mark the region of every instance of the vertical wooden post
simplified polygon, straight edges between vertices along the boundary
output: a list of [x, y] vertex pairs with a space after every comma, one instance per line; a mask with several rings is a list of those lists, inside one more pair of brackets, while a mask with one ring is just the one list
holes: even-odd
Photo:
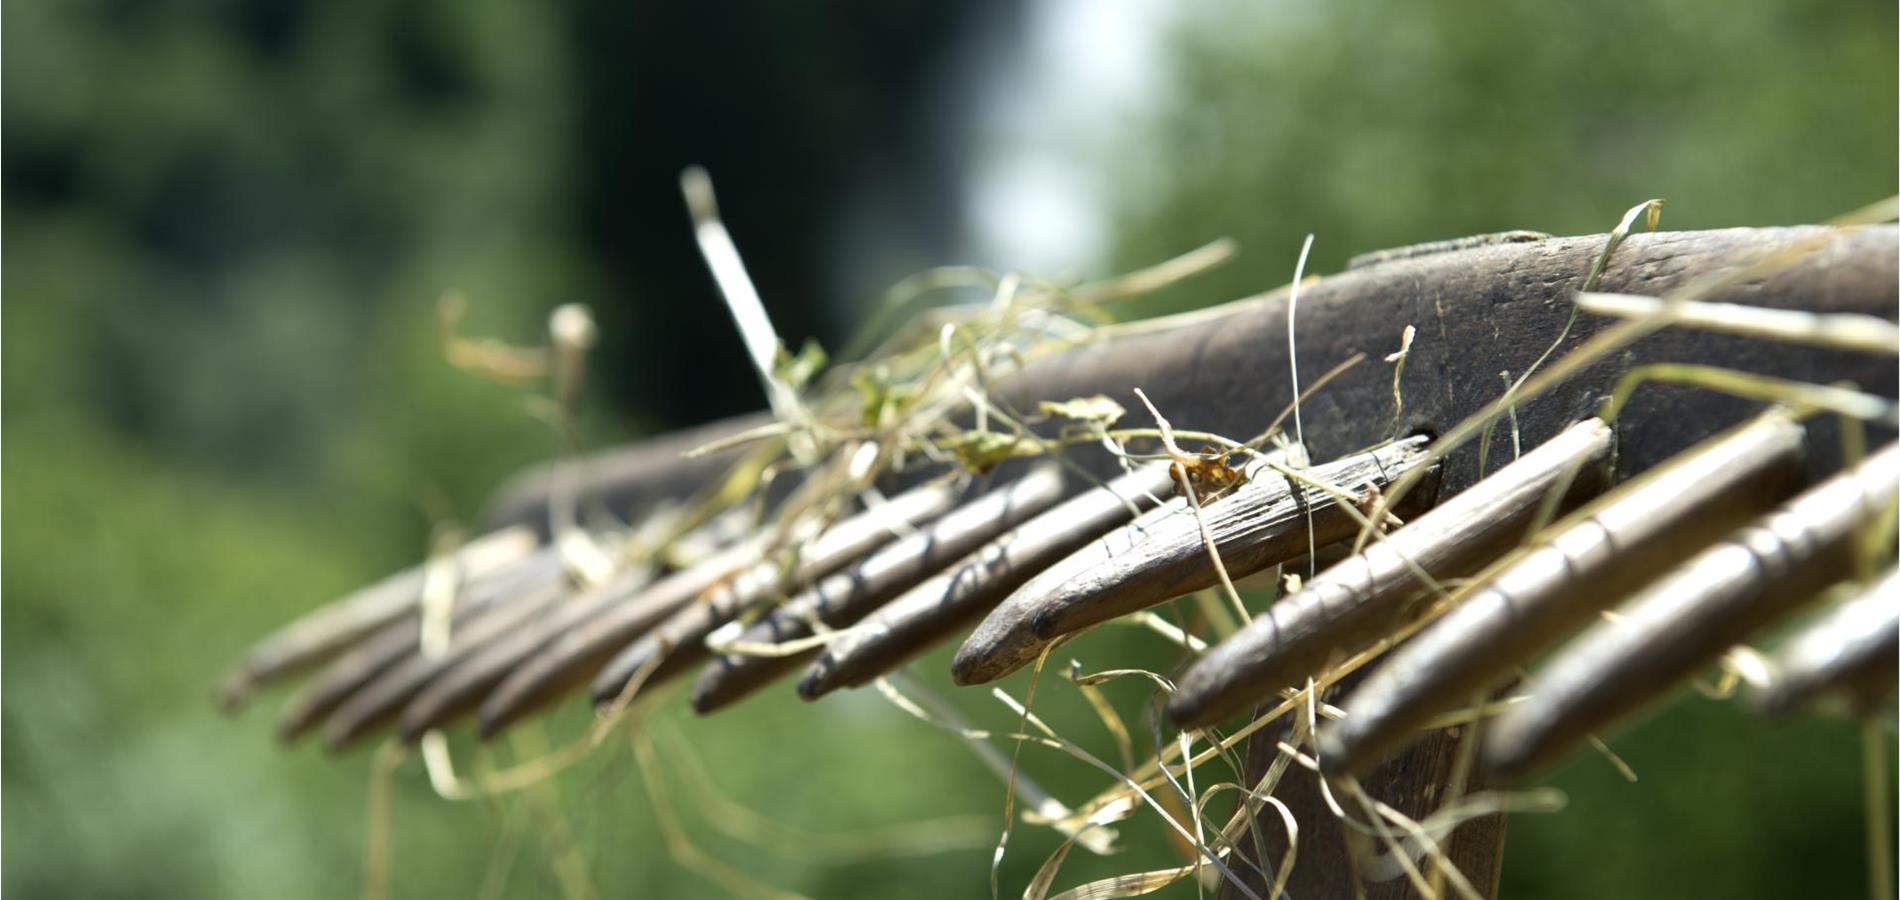
[[[1422, 896], [1404, 874], [1385, 880], [1369, 880], [1356, 870], [1346, 831], [1320, 793], [1320, 775], [1295, 764], [1287, 769], [1272, 795], [1288, 806], [1299, 826], [1297, 854], [1285, 891], [1294, 899], [1363, 897], [1369, 900], [1410, 900]], [[1456, 764], [1461, 727], [1430, 732], [1359, 780], [1367, 794], [1420, 821], [1442, 805]], [[1460, 825], [1448, 840], [1448, 857], [1482, 897], [1495, 897], [1504, 841], [1505, 817], [1502, 813], [1475, 818]], [[1281, 752], [1276, 743], [1288, 739], [1290, 720], [1258, 731], [1248, 741], [1244, 763], [1246, 784], [1254, 785]], [[1286, 849], [1285, 825], [1279, 813], [1269, 806], [1261, 809], [1255, 821], [1267, 850], [1266, 868], [1278, 867]], [[1235, 859], [1229, 864], [1254, 893], [1264, 898], [1274, 879], [1249, 860]], [[1333, 795], [1349, 815], [1366, 822], [1366, 812], [1337, 788]], [[1362, 671], [1334, 686], [1328, 696], [1341, 694], [1356, 682]], [[1222, 900], [1242, 900], [1246, 896], [1229, 883], [1222, 891]], [[1467, 781], [1466, 793], [1484, 788], [1475, 769]], [[1374, 838], [1373, 853], [1387, 853], [1384, 843]], [[1251, 857], [1253, 843], [1242, 841], [1242, 851]]]

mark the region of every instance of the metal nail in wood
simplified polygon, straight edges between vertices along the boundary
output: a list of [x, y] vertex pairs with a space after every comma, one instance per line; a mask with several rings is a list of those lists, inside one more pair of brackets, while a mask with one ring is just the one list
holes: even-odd
[[775, 561], [762, 564], [735, 578], [719, 584], [639, 637], [604, 666], [594, 681], [591, 692], [598, 704], [617, 700], [632, 676], [648, 669], [655, 655], [664, 657], [647, 673], [642, 690], [666, 683], [712, 655], [704, 646], [705, 637], [724, 624], [804, 587], [891, 541], [898, 533], [934, 518], [952, 505], [959, 493], [945, 482], [913, 488], [872, 509], [837, 523], [799, 552], [794, 567]]
[[1043, 569], [1173, 494], [1175, 486], [1168, 463], [1151, 463], [1052, 508], [1004, 534], [880, 608], [830, 644], [808, 668], [797, 686], [801, 695], [810, 701], [840, 687], [859, 686], [905, 663], [988, 611], [1004, 596]]
[[1795, 489], [1804, 433], [1786, 414], [1773, 410], [1696, 446], [1592, 503], [1550, 528], [1536, 543], [1501, 562], [1475, 585], [1454, 595], [1460, 604], [1397, 650], [1342, 702], [1347, 717], [1323, 724], [1318, 735], [1322, 764], [1329, 772], [1365, 770], [1406, 741], [1433, 716], [1473, 700], [1494, 682], [1683, 559], [1772, 507]]
[[[1056, 638], [1218, 583], [1197, 519], [1182, 498], [1164, 505], [1093, 542], [1028, 581], [993, 610], [959, 649], [952, 663], [952, 678], [964, 685], [990, 682], [1028, 665]], [[1306, 554], [1311, 544], [1326, 545], [1357, 534], [1360, 521], [1341, 508], [1333, 495], [1262, 466], [1255, 466], [1247, 482], [1200, 510], [1230, 577], [1239, 578]], [[1385, 485], [1423, 462], [1425, 437], [1413, 437], [1312, 469], [1312, 478], [1353, 493]], [[1394, 514], [1406, 517], [1428, 506], [1436, 483], [1411, 492]]]
[[[286, 740], [298, 737], [377, 678], [419, 652], [422, 624], [419, 616], [407, 616], [390, 622], [363, 638], [331, 662], [287, 704], [279, 719], [278, 733]], [[566, 566], [558, 548], [545, 547], [515, 565], [472, 582], [453, 605], [450, 615], [450, 633], [491, 609], [508, 606], [540, 595], [546, 590], [566, 587]]]
[[1781, 715], [1806, 707], [1840, 708], [1857, 715], [1891, 707], [1890, 699], [1900, 678], [1900, 569], [1889, 569], [1883, 576], [1794, 635], [1774, 656], [1773, 681], [1751, 699], [1764, 714]]
[[1595, 733], [1656, 700], [1759, 629], [1777, 622], [1853, 571], [1856, 531], [1891, 508], [1900, 489], [1900, 445], [1892, 445], [1849, 471], [1828, 480], [1697, 555], [1620, 607], [1614, 620], [1597, 623], [1553, 658], [1531, 681], [1528, 699], [1505, 712], [1485, 733], [1483, 760], [1498, 775], [1517, 776], [1547, 763]]
[[[852, 568], [825, 579], [780, 607], [741, 634], [740, 641], [754, 644], [776, 644], [812, 636], [812, 618], [834, 628], [849, 625], [1006, 530], [1046, 509], [1060, 497], [1065, 486], [1059, 466], [1042, 465], [1007, 485], [944, 515], [923, 531], [889, 545]], [[694, 708], [704, 715], [742, 698], [815, 655], [817, 649], [780, 656], [720, 655], [695, 682], [691, 697]]]
[[1354, 653], [1372, 644], [1417, 610], [1419, 599], [1433, 595], [1420, 573], [1436, 581], [1470, 575], [1523, 540], [1554, 491], [1566, 490], [1565, 503], [1582, 502], [1605, 488], [1614, 434], [1607, 424], [1594, 417], [1572, 426], [1514, 462], [1341, 563], [1326, 570], [1300, 590], [1275, 602], [1239, 631], [1204, 654], [1180, 679], [1168, 705], [1169, 717], [1182, 728], [1204, 727], [1241, 711], [1279, 689], [1298, 685], [1337, 655]]
[[[416, 612], [431, 564], [427, 563], [396, 573], [297, 619], [255, 643], [222, 681], [219, 690], [220, 704], [228, 710], [241, 706], [258, 689], [328, 661], [371, 632]], [[532, 528], [516, 526], [496, 530], [463, 546], [452, 556], [459, 580], [470, 581], [517, 562], [532, 553], [538, 541]]]

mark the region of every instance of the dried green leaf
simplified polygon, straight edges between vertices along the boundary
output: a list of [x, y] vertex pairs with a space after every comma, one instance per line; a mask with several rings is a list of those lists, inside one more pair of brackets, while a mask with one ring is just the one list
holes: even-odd
[[852, 386], [859, 392], [861, 399], [861, 417], [864, 425], [875, 428], [883, 423], [896, 420], [918, 398], [918, 389], [914, 384], [894, 383], [887, 366], [858, 369], [851, 379]]
[[1039, 405], [1040, 412], [1046, 416], [1061, 418], [1083, 423], [1098, 423], [1104, 427], [1112, 426], [1126, 413], [1122, 406], [1107, 396], [1098, 394], [1093, 396], [1077, 398], [1063, 402], [1042, 401]]
[[780, 345], [774, 360], [774, 377], [795, 390], [802, 389], [827, 365], [828, 356], [816, 341], [807, 340], [795, 356]]
[[1017, 455], [1028, 456], [1035, 455], [1040, 451], [1036, 444], [1011, 433], [970, 431], [959, 435], [948, 442], [945, 448], [952, 452], [965, 467], [978, 474], [986, 474], [1007, 459]]

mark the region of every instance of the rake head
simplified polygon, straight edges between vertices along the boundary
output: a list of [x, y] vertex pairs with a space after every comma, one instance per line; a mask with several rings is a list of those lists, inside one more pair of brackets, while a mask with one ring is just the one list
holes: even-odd
[[[747, 537], [701, 532], [717, 550], [692, 565], [628, 559], [608, 581], [581, 584], [546, 530], [551, 495], [563, 489], [628, 519], [716, 484], [740, 450], [684, 457], [682, 451], [768, 423], [761, 417], [725, 422], [523, 477], [493, 503], [487, 538], [323, 608], [260, 642], [236, 667], [224, 695], [235, 706], [258, 688], [325, 665], [285, 717], [286, 737], [319, 726], [334, 747], [392, 728], [403, 742], [469, 720], [489, 736], [554, 702], [579, 697], [610, 712], [704, 661], [692, 705], [707, 714], [793, 673], [806, 700], [874, 682], [936, 645], [964, 637], [951, 674], [960, 685], [987, 682], [1029, 664], [1078, 631], [1334, 547], [1338, 560], [1183, 668], [1165, 708], [1176, 726], [1198, 729], [1252, 714], [1308, 689], [1343, 713], [1306, 736], [1290, 723], [1259, 730], [1249, 757], [1258, 778], [1286, 738], [1311, 749], [1281, 784], [1295, 813], [1320, 824], [1301, 838], [1301, 879], [1325, 879], [1327, 853], [1364, 864], [1315, 791], [1324, 772], [1422, 820], [1454, 780], [1463, 788], [1533, 772], [1814, 603], [1842, 603], [1753, 675], [1760, 708], [1776, 712], [1830, 697], [1855, 711], [1878, 708], [1892, 689], [1899, 602], [1889, 554], [1900, 450], [1859, 451], [1893, 438], [1896, 229], [1877, 225], [1552, 238], [1528, 232], [1362, 256], [1347, 272], [1300, 286], [1298, 356], [1309, 372], [1395, 345], [1406, 326], [1417, 330], [1400, 370], [1352, 367], [1304, 399], [1298, 453], [1222, 447], [1225, 482], [1204, 481], [1184, 457], [1137, 465], [1094, 445], [1070, 444], [1060, 466], [1007, 461], [977, 478], [930, 466], [885, 479], [883, 499], [847, 518], [794, 519]], [[1042, 358], [987, 388], [997, 411], [1098, 394], [1132, 406], [1136, 387], [1178, 428], [1239, 438], [1264, 433], [1289, 399], [1288, 290]], [[1501, 816], [1464, 825], [1446, 852], [1483, 892], [1494, 885]], [[1577, 291], [1662, 298], [1662, 306], [1622, 322], [1576, 313]], [[1484, 704], [1503, 688], [1526, 697], [1453, 736], [1443, 717]], [[428, 594], [448, 584], [447, 641], [426, 647]], [[1229, 860], [1256, 893], [1268, 866], [1236, 848]], [[1459, 768], [1459, 740], [1479, 740], [1476, 775]], [[1767, 326], [1715, 303], [1769, 311]], [[1407, 889], [1394, 877], [1371, 892]]]

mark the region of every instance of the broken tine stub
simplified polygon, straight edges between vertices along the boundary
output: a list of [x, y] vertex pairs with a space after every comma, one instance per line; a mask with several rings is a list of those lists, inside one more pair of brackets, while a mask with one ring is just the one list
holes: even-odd
[[1320, 726], [1320, 762], [1328, 772], [1363, 771], [1407, 740], [1434, 715], [1474, 700], [1496, 681], [1675, 564], [1768, 509], [1791, 493], [1797, 481], [1804, 432], [1787, 415], [1775, 410], [1695, 446], [1557, 523], [1529, 547], [1512, 555], [1456, 597], [1460, 604], [1397, 650], [1343, 701], [1346, 717]]
[[[284, 626], [254, 644], [219, 685], [220, 704], [228, 710], [241, 706], [259, 687], [290, 676], [327, 661], [360, 638], [417, 610], [433, 561], [407, 569], [361, 589], [340, 600], [313, 611]], [[516, 526], [496, 530], [464, 545], [446, 560], [457, 566], [456, 578], [465, 583], [516, 563], [531, 553], [539, 542], [533, 529]]]
[[[893, 540], [899, 533], [934, 518], [952, 505], [958, 493], [948, 482], [936, 482], [907, 491], [874, 508], [839, 522], [798, 551], [795, 566], [769, 560], [728, 581], [717, 584], [696, 601], [672, 614], [610, 660], [593, 682], [592, 693], [597, 703], [615, 702], [630, 680], [652, 664], [641, 689], [657, 686], [711, 656], [703, 640], [721, 625], [805, 586]], [[656, 665], [651, 662], [656, 655], [662, 657]]]
[[[1198, 521], [1182, 497], [1091, 543], [1028, 581], [997, 606], [960, 648], [952, 662], [952, 676], [960, 685], [987, 683], [1032, 663], [1046, 645], [1065, 635], [1218, 583]], [[1357, 534], [1361, 521], [1342, 508], [1333, 494], [1262, 465], [1254, 467], [1247, 482], [1200, 510], [1229, 576], [1239, 578], [1306, 554], [1312, 545], [1324, 546]], [[1381, 488], [1424, 462], [1425, 437], [1413, 437], [1305, 471], [1305, 476], [1353, 494], [1370, 486]], [[1406, 517], [1429, 505], [1436, 481], [1410, 493], [1394, 512]]]
[[[1049, 507], [1063, 494], [1064, 480], [1059, 466], [1040, 465], [1016, 480], [950, 512], [922, 531], [886, 546], [852, 568], [825, 579], [785, 603], [740, 635], [740, 642], [758, 645], [783, 643], [813, 636], [813, 619], [832, 627], [847, 626], [999, 534]], [[744, 697], [814, 655], [818, 648], [776, 656], [723, 654], [707, 667], [693, 687], [691, 700], [696, 711], [706, 714]]]
[[802, 677], [797, 689], [808, 701], [840, 687], [861, 685], [898, 667], [989, 610], [1003, 596], [1040, 571], [1175, 492], [1169, 463], [1151, 463], [1065, 502], [994, 539], [949, 568], [937, 574], [882, 607], [827, 646]]
[[[409, 616], [388, 623], [363, 638], [331, 662], [292, 698], [279, 718], [278, 735], [287, 740], [297, 738], [363, 688], [407, 658], [419, 654], [423, 627], [421, 617]], [[507, 607], [539, 595], [545, 590], [566, 587], [566, 565], [557, 548], [545, 547], [515, 565], [476, 580], [462, 591], [450, 610], [450, 632], [489, 609]]]
[[1565, 500], [1580, 502], [1605, 488], [1614, 435], [1607, 423], [1595, 418], [1578, 423], [1509, 465], [1350, 558], [1326, 570], [1295, 593], [1280, 599], [1235, 634], [1212, 649], [1183, 675], [1167, 706], [1171, 719], [1183, 728], [1204, 727], [1242, 710], [1280, 688], [1297, 685], [1338, 654], [1355, 652], [1374, 643], [1413, 610], [1414, 601], [1431, 592], [1419, 573], [1436, 580], [1470, 575], [1521, 541], [1554, 491], [1566, 491]]
[[1583, 739], [1664, 694], [1756, 631], [1789, 614], [1853, 571], [1856, 530], [1891, 507], [1900, 488], [1900, 445], [1892, 445], [1848, 472], [1836, 476], [1702, 552], [1624, 604], [1612, 621], [1599, 622], [1561, 651], [1532, 679], [1528, 699], [1505, 712], [1486, 733], [1483, 758], [1488, 769], [1503, 776], [1518, 776], [1555, 758]]
[[1796, 634], [1774, 657], [1773, 681], [1753, 698], [1763, 712], [1777, 716], [1807, 706], [1838, 707], [1860, 715], [1882, 707], [1894, 693], [1900, 668], [1900, 569], [1890, 569], [1874, 583]]

